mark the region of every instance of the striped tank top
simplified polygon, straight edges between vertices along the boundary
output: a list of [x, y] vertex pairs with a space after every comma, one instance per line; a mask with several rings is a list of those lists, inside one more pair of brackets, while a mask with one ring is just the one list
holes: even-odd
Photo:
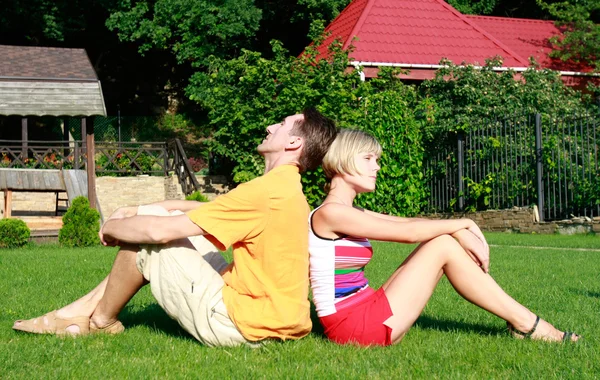
[[312, 227], [312, 216], [321, 207], [314, 209], [309, 216], [310, 283], [314, 303], [319, 317], [323, 317], [334, 314], [339, 311], [360, 302], [374, 292], [369, 286], [363, 270], [371, 259], [373, 252], [370, 242], [366, 239], [349, 237], [334, 239], [322, 238], [315, 234]]

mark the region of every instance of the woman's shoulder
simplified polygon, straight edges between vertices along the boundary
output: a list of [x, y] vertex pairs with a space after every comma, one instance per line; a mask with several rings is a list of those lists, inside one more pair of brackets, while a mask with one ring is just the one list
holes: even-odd
[[329, 216], [331, 215], [336, 216], [340, 214], [340, 213], [347, 214], [347, 213], [356, 214], [364, 212], [365, 211], [361, 208], [347, 205], [335, 202], [327, 202], [329, 203], [324, 203], [315, 209], [313, 212], [316, 213], [318, 212], [321, 216]]

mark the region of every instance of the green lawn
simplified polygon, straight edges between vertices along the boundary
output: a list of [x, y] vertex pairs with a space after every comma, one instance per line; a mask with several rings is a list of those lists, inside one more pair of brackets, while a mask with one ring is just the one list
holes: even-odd
[[[560, 328], [573, 329], [585, 337], [579, 344], [554, 344], [512, 339], [506, 331], [504, 322], [461, 299], [446, 280], [442, 281], [419, 320], [400, 345], [384, 348], [363, 348], [336, 345], [323, 338], [317, 325], [311, 335], [299, 341], [269, 344], [262, 348], [206, 348], [193, 340], [156, 305], [148, 289], [143, 289], [120, 315], [127, 329], [121, 336], [92, 336], [76, 338], [62, 338], [17, 333], [11, 329], [14, 319], [34, 317], [66, 304], [93, 287], [109, 270], [116, 251], [112, 248], [68, 249], [50, 246], [35, 247], [19, 250], [0, 250], [0, 379], [27, 378], [258, 378], [376, 378], [589, 378], [600, 377], [600, 265], [600, 236], [547, 236], [488, 234], [492, 250], [491, 273], [508, 293]], [[375, 258], [367, 271], [373, 285], [380, 286], [410, 251], [412, 247], [388, 243], [375, 244]], [[554, 247], [560, 249], [541, 249], [532, 247]]]

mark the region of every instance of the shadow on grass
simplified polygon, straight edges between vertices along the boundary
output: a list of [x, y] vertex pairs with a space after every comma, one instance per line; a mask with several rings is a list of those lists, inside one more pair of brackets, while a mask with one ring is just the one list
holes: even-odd
[[587, 296], [587, 297], [600, 298], [600, 292], [596, 292], [585, 290], [580, 289], [570, 288], [570, 291], [573, 293], [580, 295]]
[[312, 328], [311, 333], [315, 335], [320, 337], [325, 338], [324, 330], [319, 320], [314, 303], [312, 301], [310, 304], [310, 315], [313, 327]]
[[483, 335], [496, 335], [505, 333], [506, 329], [498, 327], [491, 327], [488, 325], [468, 323], [449, 320], [436, 319], [426, 316], [420, 316], [415, 323], [413, 327], [418, 327], [424, 329], [429, 329], [441, 331], [459, 331], [473, 333], [477, 333]]
[[158, 304], [152, 304], [141, 309], [128, 306], [120, 313], [119, 317], [126, 328], [137, 326], [144, 326], [161, 331], [168, 335], [179, 338], [195, 341], [197, 341], [183, 329], [179, 325], [176, 321], [170, 318]]
[[[176, 321], [170, 318], [158, 304], [151, 304], [140, 310], [139, 307], [130, 306], [126, 306], [124, 310], [120, 313], [119, 318], [126, 328], [138, 326], [145, 326], [157, 330], [174, 337], [190, 340], [197, 342], [194, 338], [183, 329], [179, 325]], [[312, 333], [322, 338], [325, 338], [323, 328], [319, 321], [314, 304], [311, 302], [310, 316], [313, 324]]]

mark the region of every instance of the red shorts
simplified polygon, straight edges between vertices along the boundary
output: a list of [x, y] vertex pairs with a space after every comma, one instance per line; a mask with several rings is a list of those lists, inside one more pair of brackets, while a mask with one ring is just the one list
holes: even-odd
[[383, 323], [393, 314], [387, 298], [382, 287], [377, 292], [371, 290], [372, 294], [357, 304], [350, 306], [339, 311], [334, 314], [320, 318], [326, 336], [331, 340], [340, 344], [352, 343], [364, 346], [377, 345], [384, 346], [391, 345], [391, 337], [392, 329]]

